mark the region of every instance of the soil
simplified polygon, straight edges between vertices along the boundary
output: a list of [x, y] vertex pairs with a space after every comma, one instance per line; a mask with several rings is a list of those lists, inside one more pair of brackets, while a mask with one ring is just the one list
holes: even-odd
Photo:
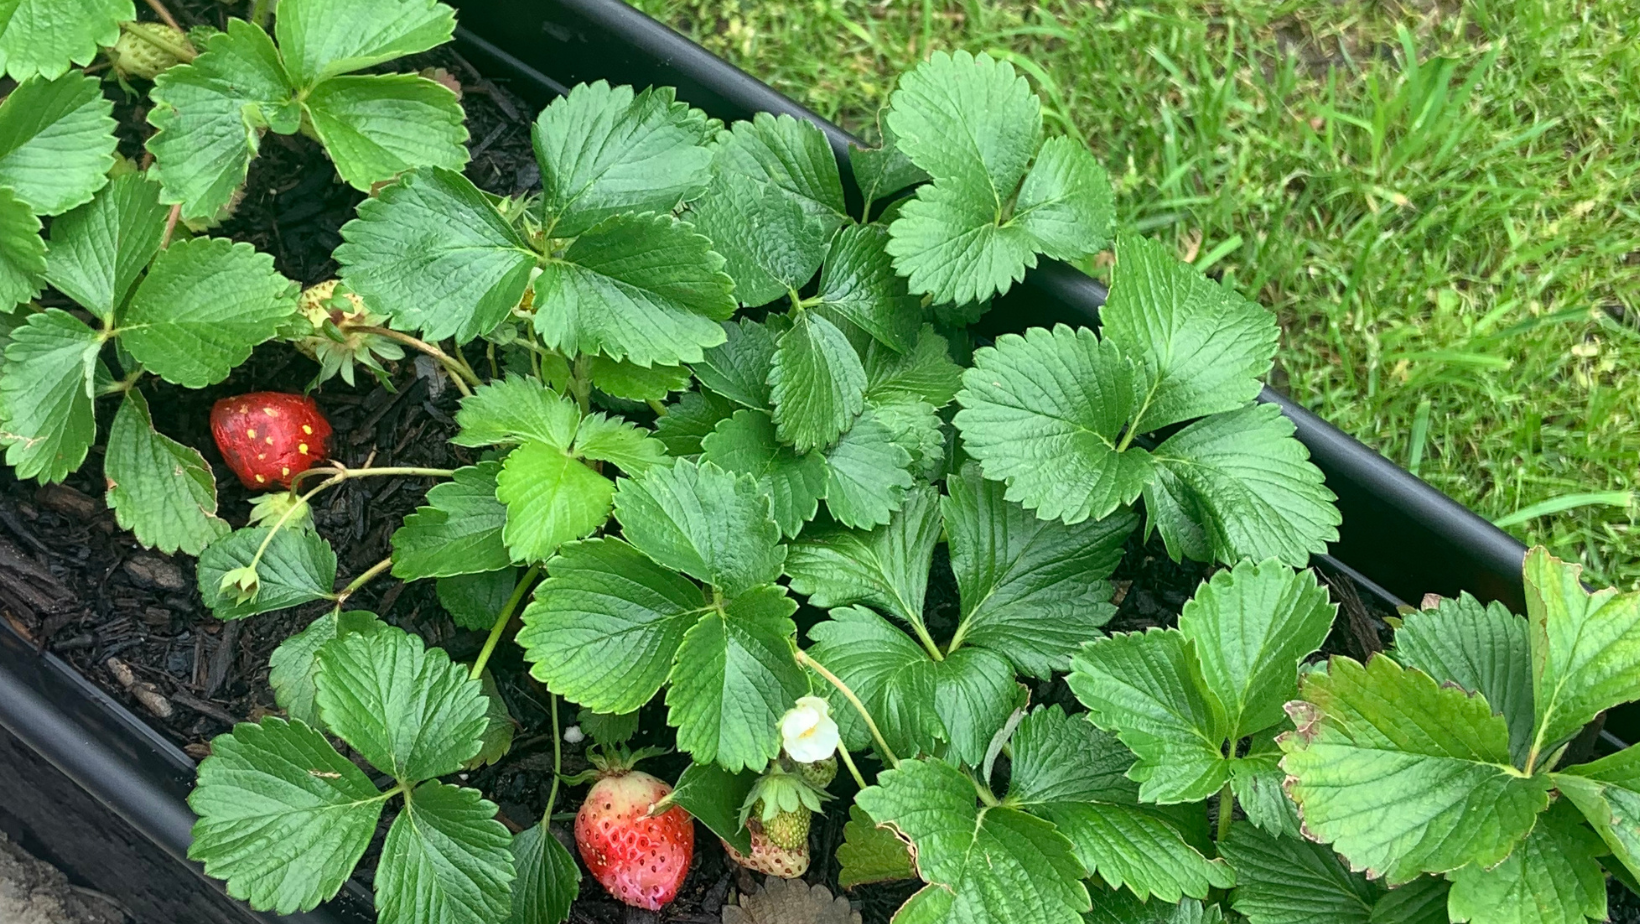
[[[98, 442], [84, 466], [63, 484], [41, 487], [0, 472], [0, 614], [35, 644], [70, 661], [197, 759], [208, 755], [210, 738], [277, 710], [267, 679], [269, 656], [279, 643], [324, 611], [322, 603], [224, 624], [206, 610], [196, 589], [193, 559], [143, 550], [104, 506], [101, 451], [112, 409], [102, 404]], [[321, 148], [305, 137], [267, 135], [250, 171], [247, 192], [234, 217], [212, 233], [250, 242], [274, 257], [279, 271], [306, 286], [335, 274], [331, 254], [362, 195], [339, 181]], [[313, 393], [337, 433], [330, 455], [350, 466], [373, 464], [451, 468], [477, 461], [476, 453], [449, 444], [458, 395], [437, 377], [405, 361], [385, 389], [366, 379], [354, 388], [332, 379]], [[395, 65], [394, 69], [442, 68], [461, 82], [473, 159], [466, 172], [481, 188], [505, 196], [540, 190], [529, 139], [530, 107], [447, 48]], [[542, 813], [552, 774], [551, 697], [526, 674], [516, 646], [502, 645], [491, 663], [499, 688], [519, 726], [512, 750], [496, 764], [462, 777], [500, 805], [503, 821], [517, 831]], [[303, 390], [317, 367], [284, 345], [261, 348], [222, 385], [195, 392], [152, 381], [142, 383], [162, 432], [202, 451], [217, 476], [220, 513], [236, 527], [244, 525], [250, 495], [224, 467], [207, 430], [208, 411], [217, 398], [254, 390]], [[423, 499], [429, 480], [352, 480], [324, 495], [314, 510], [317, 527], [339, 553], [338, 582], [346, 582], [389, 554], [391, 533]], [[732, 864], [702, 827], [694, 867], [679, 898], [657, 915], [615, 903], [588, 877], [569, 919], [579, 924], [718, 921], [724, 903], [759, 879]], [[1159, 545], [1134, 538], [1113, 580], [1120, 609], [1109, 629], [1130, 630], [1171, 624], [1206, 572], [1202, 565], [1174, 563]], [[458, 661], [476, 656], [484, 634], [456, 628], [437, 603], [431, 582], [405, 583], [383, 577], [365, 586], [351, 602], [444, 648]], [[1361, 658], [1385, 644], [1391, 608], [1341, 578], [1329, 578], [1345, 612], [1325, 650]], [[813, 824], [811, 882], [833, 885], [838, 872], [834, 856], [853, 794], [845, 776], [828, 813]], [[147, 134], [145, 100], [110, 85], [126, 156], [139, 160]], [[914, 883], [859, 887], [849, 895], [866, 922], [886, 921], [915, 887]], [[928, 617], [936, 632], [953, 627], [957, 592], [941, 548], [929, 594]], [[222, 23], [225, 8], [209, 0], [183, 0], [172, 6], [187, 23]], [[659, 776], [675, 780], [688, 758], [672, 754], [644, 765]], [[1073, 702], [1061, 680], [1034, 689], [1034, 702]], [[582, 745], [569, 745], [563, 771], [573, 774], [587, 767]], [[663, 707], [650, 706], [640, 727], [666, 732]], [[368, 883], [380, 833], [358, 875]], [[797, 617], [804, 630], [821, 616], [805, 608]], [[67, 300], [48, 292], [42, 302], [72, 310]], [[567, 839], [566, 816], [558, 816], [553, 833]], [[574, 724], [574, 709], [565, 708], [562, 724]]]

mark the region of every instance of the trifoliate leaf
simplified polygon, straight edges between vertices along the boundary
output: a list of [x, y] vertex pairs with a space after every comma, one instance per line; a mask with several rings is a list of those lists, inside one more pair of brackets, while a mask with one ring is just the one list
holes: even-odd
[[19, 479], [36, 478], [43, 483], [58, 482], [80, 467], [96, 434], [91, 387], [102, 341], [98, 334], [75, 317], [57, 308], [28, 316], [25, 322], [12, 330], [0, 374], [0, 442], [7, 446], [6, 461]]
[[429, 781], [406, 793], [404, 806], [387, 834], [375, 875], [376, 906], [381, 924], [492, 924], [503, 919], [509, 910], [514, 869], [510, 833], [495, 817], [497, 806], [483, 798], [478, 790]]
[[[294, 91], [273, 42], [261, 28], [241, 20], [229, 20], [227, 31], [213, 35], [195, 61], [169, 68], [157, 77], [150, 95], [154, 104], [148, 119], [157, 131], [146, 143], [155, 160], [150, 175], [163, 186], [163, 202], [181, 203], [183, 219], [210, 219], [222, 212], [245, 182], [250, 161], [257, 155], [263, 130], [291, 133], [300, 125], [300, 108], [291, 100]], [[370, 295], [365, 297], [371, 304], [380, 307]]]
[[1259, 394], [1261, 377], [1270, 370], [1278, 337], [1276, 318], [1267, 310], [1206, 278], [1192, 266], [1177, 259], [1161, 244], [1135, 235], [1120, 240], [1109, 301], [1100, 313], [1103, 335], [1148, 369], [1149, 390], [1139, 426], [1146, 433], [1174, 423], [1243, 407]]
[[713, 763], [694, 762], [682, 772], [668, 801], [684, 808], [687, 812], [730, 845], [747, 854], [751, 849], [749, 835], [741, 823], [741, 811], [758, 777], [758, 772], [751, 770], [732, 773]]
[[[115, 136], [111, 102], [103, 96], [98, 79], [76, 71], [49, 80], [38, 77], [22, 81], [0, 104], [0, 186], [10, 187], [18, 198], [28, 203], [37, 214], [57, 215], [90, 200], [95, 192], [107, 183], [107, 172], [114, 165]], [[12, 3], [8, 11], [10, 23], [0, 37], [0, 48], [21, 23], [17, 17], [26, 13]], [[57, 21], [46, 30], [70, 29], [75, 13], [59, 9]]]
[[268, 716], [258, 724], [242, 723], [212, 741], [212, 754], [199, 765], [198, 782], [187, 802], [200, 819], [193, 826], [189, 858], [203, 863], [209, 876], [226, 881], [228, 893], [258, 909], [284, 914], [310, 910], [334, 895], [348, 879], [371, 839], [386, 799], [359, 768], [336, 752], [321, 733], [302, 723]]
[[580, 414], [574, 402], [532, 377], [510, 375], [504, 379], [488, 382], [463, 399], [455, 418], [462, 430], [450, 441], [458, 445], [473, 447], [530, 442], [539, 442], [566, 451], [572, 446], [580, 421]]
[[536, 589], [517, 636], [533, 675], [557, 694], [601, 712], [625, 714], [648, 702], [665, 682], [685, 633], [709, 608], [700, 588], [681, 576], [657, 564], [622, 540], [608, 537], [566, 544], [547, 566], [548, 577]]
[[1406, 667], [1419, 669], [1442, 683], [1452, 683], [1482, 696], [1509, 725], [1511, 756], [1516, 766], [1523, 766], [1531, 743], [1533, 720], [1530, 652], [1527, 621], [1495, 602], [1485, 606], [1466, 592], [1456, 599], [1442, 599], [1434, 610], [1422, 610], [1406, 615], [1395, 634], [1394, 658]]
[[434, 0], [393, 0], [385, 4], [377, 0], [296, 0], [279, 8], [275, 29], [281, 53], [292, 80], [299, 86], [311, 86], [324, 78], [370, 67], [401, 57], [429, 50], [450, 40], [455, 26], [454, 10]]
[[658, 418], [655, 425], [655, 439], [662, 443], [669, 455], [680, 458], [697, 455], [702, 452], [702, 440], [713, 432], [718, 424], [732, 415], [736, 405], [712, 391], [701, 390], [686, 393], [667, 408], [667, 413]]
[[822, 241], [848, 219], [836, 160], [824, 133], [812, 123], [789, 116], [758, 113], [750, 122], [736, 122], [729, 131], [719, 132], [714, 167], [718, 173], [746, 177], [772, 187], [796, 203], [804, 213], [820, 225]]
[[[868, 400], [865, 410], [857, 421], [856, 428], [868, 415], [878, 424], [886, 429], [891, 440], [910, 454], [910, 472], [914, 480], [934, 482], [946, 476], [949, 432], [933, 406], [921, 401], [903, 403], [877, 404]], [[847, 435], [840, 443], [849, 441]]]
[[547, 345], [568, 354], [601, 352], [615, 359], [627, 359], [640, 366], [701, 361], [703, 349], [725, 342], [720, 323], [735, 311], [731, 278], [722, 271], [723, 259], [710, 249], [710, 240], [668, 214], [618, 215], [606, 219], [577, 237], [560, 258], [548, 260], [535, 284], [535, 326]]
[[458, 172], [436, 167], [412, 171], [358, 206], [358, 216], [341, 227], [343, 242], [335, 251], [343, 282], [373, 308], [390, 316], [396, 329], [419, 331], [432, 342], [452, 337], [463, 343], [493, 330], [522, 299], [538, 256], [474, 185]]
[[1296, 838], [1302, 836], [1300, 821], [1295, 807], [1284, 790], [1286, 776], [1280, 767], [1281, 750], [1275, 741], [1274, 729], [1253, 736], [1251, 745], [1245, 753], [1231, 762], [1231, 788], [1236, 801], [1252, 824], [1273, 835]]
[[512, 886], [511, 909], [505, 924], [557, 924], [567, 919], [572, 904], [579, 893], [581, 871], [574, 858], [548, 828], [547, 822], [542, 822], [512, 836], [511, 850], [516, 877]]
[[1050, 824], [1017, 809], [1002, 806], [980, 809], [975, 806], [973, 782], [966, 774], [938, 760], [906, 760], [879, 775], [877, 784], [861, 792], [856, 801], [877, 823], [891, 825], [914, 844], [918, 872], [930, 885], [914, 895], [896, 916], [903, 922], [924, 922], [1032, 924], [1081, 924], [1081, 912], [1090, 909], [1088, 893], [1080, 881], [1084, 871], [1068, 839]]
[[1007, 482], [1007, 497], [1046, 519], [1060, 519], [1069, 524], [1105, 517], [1122, 505], [1131, 504], [1155, 475], [1156, 461], [1142, 448], [1122, 445], [1123, 428], [1139, 409], [1144, 389], [1143, 372], [1110, 341], [1100, 341], [1092, 331], [1057, 325], [1052, 331], [1033, 327], [1023, 336], [1010, 334], [999, 337], [994, 347], [977, 350], [957, 398], [962, 408], [953, 419], [968, 453], [980, 462], [986, 478]]
[[914, 486], [915, 480], [909, 470], [913, 461], [912, 454], [895, 440], [896, 433], [878, 420], [875, 412], [869, 409], [862, 413], [836, 444], [824, 453], [828, 479], [825, 494], [828, 509], [835, 520], [852, 529], [868, 529], [888, 523], [893, 513], [901, 507], [906, 492]]
[[268, 680], [275, 693], [276, 701], [292, 720], [298, 720], [314, 728], [325, 728], [316, 704], [318, 664], [317, 652], [327, 643], [342, 635], [351, 633], [370, 634], [387, 627], [374, 614], [366, 611], [339, 612], [332, 610], [317, 618], [300, 632], [289, 637], [276, 648], [268, 660], [270, 669]]
[[317, 704], [326, 725], [376, 767], [400, 781], [413, 782], [453, 773], [478, 752], [485, 725], [485, 702], [480, 682], [469, 678], [466, 668], [452, 663], [443, 649], [426, 648], [420, 637], [391, 627], [372, 633], [347, 633], [326, 644], [318, 653]]
[[578, 236], [605, 219], [623, 212], [672, 212], [680, 202], [696, 197], [707, 183], [712, 155], [703, 145], [708, 131], [706, 114], [677, 101], [672, 88], [651, 88], [635, 95], [632, 88], [599, 82], [579, 85], [541, 111], [531, 132], [543, 182], [543, 207], [551, 234], [563, 238]]
[[1223, 855], [1235, 869], [1235, 888], [1231, 905], [1253, 924], [1306, 924], [1321, 920], [1343, 924], [1374, 924], [1373, 908], [1385, 890], [1349, 869], [1328, 847], [1296, 837], [1274, 837], [1248, 825], [1233, 825], [1228, 838], [1218, 844]]
[[629, 474], [641, 474], [668, 461], [664, 445], [652, 437], [649, 431], [623, 419], [607, 417], [601, 413], [592, 413], [582, 419], [571, 451], [582, 458], [611, 463]]
[[772, 503], [772, 513], [784, 536], [795, 537], [818, 510], [819, 499], [826, 495], [828, 470], [826, 458], [818, 453], [799, 454], [778, 442], [774, 425], [766, 411], [740, 410], [718, 424], [713, 432], [701, 439], [702, 461], [712, 463], [728, 471], [752, 475]]
[[590, 535], [608, 519], [616, 485], [565, 450], [542, 442], [528, 442], [509, 453], [497, 478], [495, 497], [506, 506], [505, 526], [502, 533], [508, 554], [514, 561], [531, 562], [548, 559], [563, 543]]
[[210, 469], [198, 451], [159, 434], [153, 428], [146, 399], [135, 389], [128, 391], [110, 430], [104, 462], [108, 503], [122, 528], [131, 530], [143, 545], [171, 555], [179, 550], [196, 557], [205, 546], [230, 532], [230, 526], [216, 515], [216, 484]]
[[736, 322], [723, 324], [726, 342], [704, 351], [703, 359], [693, 365], [696, 377], [715, 393], [750, 408], [767, 409], [771, 406], [768, 378], [779, 340], [777, 332], [762, 323], [742, 318]]
[[1527, 611], [1533, 645], [1532, 683], [1535, 725], [1528, 765], [1577, 732], [1605, 708], [1640, 698], [1640, 591], [1621, 595], [1611, 588], [1590, 595], [1580, 584], [1581, 564], [1562, 562], [1540, 547], [1528, 553], [1525, 565]]
[[864, 407], [865, 373], [854, 347], [836, 326], [815, 312], [803, 311], [793, 321], [792, 327], [781, 337], [768, 376], [774, 418], [781, 440], [794, 444], [800, 452], [829, 447], [851, 424]]
[[1145, 632], [1121, 633], [1094, 640], [1073, 657], [1068, 683], [1097, 726], [1114, 732], [1138, 758], [1127, 775], [1141, 784], [1140, 797], [1145, 802], [1169, 803], [1204, 800], [1229, 780], [1230, 765], [1222, 750], [1229, 729], [1223, 708], [1208, 690], [1198, 658], [1198, 646], [1178, 630], [1153, 629]]
[[761, 768], [781, 752], [780, 718], [810, 686], [793, 656], [795, 625], [790, 618], [797, 605], [777, 585], [765, 585], [742, 592], [724, 608], [714, 608], [685, 633], [667, 694], [668, 722], [677, 729], [678, 748], [688, 751], [698, 762], [715, 762], [730, 771]]
[[71, 65], [87, 65], [94, 59], [100, 46], [113, 46], [120, 34], [119, 23], [135, 20], [135, 5], [129, 0], [19, 0], [8, 5], [4, 24], [0, 26], [0, 70], [19, 82], [37, 74], [49, 78], [63, 73]]
[[725, 257], [724, 269], [734, 281], [734, 298], [743, 305], [755, 306], [771, 303], [804, 286], [820, 267], [826, 252], [826, 229], [818, 220], [805, 213], [797, 201], [777, 188], [739, 174], [719, 172], [701, 197], [691, 204], [689, 218], [699, 232], [711, 239], [713, 250]]
[[1236, 740], [1282, 721], [1282, 705], [1295, 695], [1298, 665], [1326, 639], [1337, 611], [1312, 571], [1296, 571], [1274, 560], [1256, 564], [1248, 560], [1238, 563], [1233, 570], [1216, 572], [1185, 604], [1178, 621], [1179, 631], [1194, 641], [1207, 688], [1225, 709], [1230, 739]]
[[502, 466], [494, 462], [486, 462], [457, 469], [452, 479], [428, 490], [425, 504], [404, 518], [403, 525], [392, 534], [394, 576], [405, 580], [482, 573], [507, 567], [512, 561], [502, 537], [508, 518], [507, 507], [497, 499], [497, 478]]
[[160, 253], [133, 295], [118, 325], [121, 344], [147, 368], [169, 382], [197, 389], [220, 381], [247, 359], [255, 346], [273, 337], [295, 312], [295, 286], [274, 269], [272, 256], [257, 252], [250, 244], [219, 238], [199, 238], [176, 242]]
[[1081, 141], [1068, 137], [1055, 137], [1044, 142], [1019, 191], [1017, 203], [1011, 221], [1031, 238], [1035, 250], [1055, 259], [1071, 260], [1103, 250], [1110, 238], [1110, 229], [1114, 216], [1113, 191], [1106, 171]]
[[1632, 872], [1640, 870], [1640, 745], [1631, 747], [1587, 764], [1574, 766], [1553, 776], [1559, 791], [1581, 810], [1591, 826], [1605, 841], [1618, 861]]
[[1216, 559], [1227, 564], [1245, 558], [1275, 558], [1295, 567], [1304, 565], [1312, 554], [1324, 554], [1329, 543], [1337, 540], [1340, 517], [1333, 494], [1323, 483], [1323, 475], [1309, 460], [1309, 452], [1293, 435], [1295, 426], [1272, 404], [1254, 406], [1202, 419], [1166, 439], [1154, 452], [1158, 480], [1144, 490], [1152, 525], [1159, 529], [1171, 552], [1176, 549], [1179, 533], [1171, 512], [1180, 508], [1166, 506], [1161, 493], [1188, 499]]
[[949, 652], [943, 659], [934, 662], [931, 669], [934, 686], [934, 707], [944, 726], [948, 745], [944, 756], [948, 761], [976, 768], [982, 766], [991, 741], [1008, 720], [1021, 691], [1008, 658], [994, 651], [973, 646]]
[[[37, 297], [43, 289], [42, 284], [49, 268], [47, 248], [40, 235], [42, 224], [28, 204], [17, 198], [10, 188], [0, 187], [0, 307], [0, 316], [9, 313], [16, 304]], [[55, 228], [63, 219], [53, 222]]]
[[1505, 858], [1531, 829], [1548, 802], [1549, 777], [1524, 777], [1509, 764], [1508, 725], [1482, 699], [1455, 687], [1442, 687], [1426, 674], [1402, 668], [1386, 657], [1373, 657], [1366, 666], [1336, 655], [1326, 671], [1307, 674], [1300, 685], [1304, 702], [1288, 705], [1297, 730], [1280, 738], [1291, 796], [1299, 805], [1309, 837], [1331, 844], [1352, 866], [1395, 886], [1423, 872], [1442, 873], [1470, 864], [1489, 868]]
[[1224, 861], [1205, 858], [1161, 811], [1138, 804], [1138, 788], [1123, 775], [1133, 761], [1132, 754], [1111, 736], [1079, 718], [1068, 717], [1058, 705], [1034, 709], [1022, 721], [1012, 737], [1013, 761], [1008, 802], [1051, 822], [1070, 840], [1088, 876], [1096, 875], [1114, 888], [1128, 887], [1141, 900], [1153, 896], [1174, 904], [1184, 895], [1206, 897], [1211, 887], [1227, 888], [1235, 879]]
[[468, 133], [456, 93], [436, 81], [416, 74], [374, 74], [330, 78], [314, 86], [304, 101], [304, 112], [343, 180], [363, 191], [410, 168], [434, 166], [458, 171], [468, 162]]
[[616, 490], [615, 507], [625, 538], [659, 564], [685, 573], [733, 597], [756, 586], [772, 582], [779, 576], [786, 554], [767, 499], [752, 476], [734, 474], [712, 464], [680, 460], [669, 467], [656, 467], [640, 478], [621, 479]]
[[159, 186], [139, 175], [127, 175], [113, 180], [91, 202], [53, 220], [50, 249], [46, 256], [45, 273], [48, 282], [102, 320], [110, 319], [125, 300], [140, 273], [157, 253], [165, 224], [166, 210], [159, 202]]
[[838, 886], [849, 890], [858, 885], [916, 878], [916, 872], [906, 843], [887, 827], [878, 827], [858, 804], [849, 807], [849, 819], [844, 828], [844, 843], [837, 848], [836, 857], [840, 866]]
[[633, 401], [664, 401], [670, 393], [685, 390], [690, 384], [690, 370], [680, 366], [660, 365], [645, 367], [599, 355], [593, 357], [589, 365], [589, 374], [592, 384], [602, 392], [615, 397]]
[[272, 535], [256, 568], [258, 590], [250, 600], [240, 601], [231, 589], [223, 587], [223, 578], [233, 571], [249, 567], [270, 531], [268, 527], [237, 530], [207, 546], [199, 557], [197, 572], [199, 589], [204, 602], [220, 620], [238, 619], [330, 597], [335, 583], [336, 557], [328, 542], [313, 531], [282, 529]]
[[930, 564], [941, 530], [937, 492], [928, 486], [909, 491], [902, 507], [887, 524], [869, 532], [843, 529], [811, 529], [791, 545], [785, 567], [794, 591], [809, 597], [810, 606], [829, 608], [864, 602], [913, 625], [921, 625]]
[[953, 640], [953, 646], [965, 641], [1005, 654], [1022, 671], [1044, 679], [1069, 668], [1070, 656], [1116, 614], [1107, 578], [1121, 557], [1123, 546], [1138, 520], [1129, 510], [1070, 526], [1038, 518], [1018, 505], [1005, 501], [1002, 484], [983, 480], [977, 465], [970, 464], [947, 480], [949, 495], [941, 501], [952, 564], [961, 600], [962, 621]]
[[910, 353], [917, 347], [923, 316], [920, 300], [907, 292], [904, 280], [894, 272], [891, 259], [885, 249], [888, 239], [887, 231], [878, 225], [851, 225], [841, 229], [833, 236], [826, 257], [818, 294], [821, 303], [861, 328], [878, 341], [900, 354]]
[[1542, 815], [1531, 832], [1507, 858], [1491, 868], [1473, 862], [1450, 875], [1452, 886], [1448, 898], [1450, 921], [1472, 924], [1577, 924], [1607, 920], [1607, 890], [1604, 871], [1597, 857], [1606, 851], [1600, 839], [1584, 825], [1573, 807], [1558, 802]]
[[499, 570], [439, 578], [436, 582], [436, 592], [441, 604], [459, 627], [476, 630], [490, 629], [517, 588], [518, 568], [508, 567]]
[[918, 332], [914, 346], [908, 354], [898, 354], [877, 344], [870, 345], [862, 358], [867, 377], [866, 400], [879, 405], [915, 401], [926, 402], [937, 409], [949, 404], [961, 387], [963, 369], [950, 360], [947, 341], [929, 325], [923, 324]]
[[[890, 748], [900, 757], [932, 752], [947, 736], [943, 720], [935, 707], [936, 685], [933, 662], [925, 648], [870, 609], [852, 606], [831, 609], [830, 618], [807, 630], [813, 644], [807, 652], [853, 690], [876, 721]], [[874, 743], [867, 726], [844, 696], [828, 688], [832, 716], [837, 723], [843, 743], [851, 750], [871, 749]]]
[[899, 217], [890, 224], [887, 251], [893, 258], [895, 271], [906, 278], [911, 292], [930, 295], [938, 302], [970, 303], [982, 301], [1007, 291], [1037, 264], [1035, 239], [1020, 225], [1004, 221], [988, 189], [936, 179], [935, 183], [920, 188], [915, 197], [905, 201]]

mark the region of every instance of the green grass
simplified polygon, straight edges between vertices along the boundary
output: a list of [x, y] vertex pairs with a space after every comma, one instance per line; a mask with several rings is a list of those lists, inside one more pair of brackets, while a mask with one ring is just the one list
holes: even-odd
[[868, 136], [898, 74], [933, 49], [965, 48], [1009, 57], [1035, 81], [1051, 128], [1086, 139], [1113, 172], [1122, 223], [1178, 245], [1180, 253], [1279, 313], [1286, 334], [1273, 384], [1520, 537], [1587, 563], [1590, 579], [1640, 587], [1640, 54], [1629, 3], [1555, 0], [1291, 2], [1247, 0], [1210, 5], [1184, 0], [1043, 0], [1029, 4], [831, 0], [638, 0], [638, 5], [829, 118]]

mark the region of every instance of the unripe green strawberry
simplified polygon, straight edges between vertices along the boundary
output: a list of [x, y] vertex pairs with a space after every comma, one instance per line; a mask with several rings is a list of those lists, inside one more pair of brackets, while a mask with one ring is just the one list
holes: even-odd
[[806, 848], [812, 820], [812, 812], [806, 807], [800, 806], [796, 811], [781, 811], [763, 825], [772, 843], [784, 849], [793, 851]]
[[735, 863], [752, 870], [783, 879], [793, 879], [801, 877], [808, 869], [811, 859], [809, 847], [806, 838], [797, 849], [787, 849], [775, 843], [760, 823], [754, 819], [747, 826], [752, 850], [749, 855], [743, 854], [724, 841], [722, 843], [726, 853]]
[[796, 764], [796, 769], [799, 776], [812, 787], [824, 790], [835, 778], [838, 771], [837, 759], [833, 756], [821, 761]]
[[121, 76], [152, 80], [160, 73], [180, 62], [178, 57], [150, 39], [155, 39], [168, 45], [189, 47], [186, 34], [162, 22], [131, 22], [123, 24], [119, 38], [107, 53], [114, 70]]

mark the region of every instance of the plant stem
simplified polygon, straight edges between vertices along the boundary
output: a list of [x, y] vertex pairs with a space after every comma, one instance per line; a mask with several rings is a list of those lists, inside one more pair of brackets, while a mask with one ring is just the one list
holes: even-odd
[[[562, 750], [562, 734], [560, 728], [558, 709], [558, 697], [554, 694], [549, 694], [554, 748], [554, 772], [549, 796], [542, 817], [541, 825], [545, 826], [550, 823], [561, 780]], [[542, 836], [551, 836], [550, 832], [544, 831]]]
[[475, 660], [470, 673], [470, 679], [476, 680], [480, 678], [485, 667], [519, 604], [533, 584], [539, 573], [539, 566], [534, 566], [527, 571], [519, 581], [512, 594], [499, 613], [479, 654]]
[[982, 803], [989, 807], [995, 807], [1001, 804], [995, 795], [990, 789], [979, 780], [971, 775], [968, 776], [976, 792]]
[[357, 577], [336, 595], [336, 604], [339, 610], [342, 605], [351, 595], [370, 581], [389, 569], [392, 564], [392, 557], [388, 556], [371, 567]]
[[1227, 781], [1221, 789], [1218, 795], [1218, 812], [1216, 836], [1216, 840], [1221, 843], [1229, 836], [1233, 815], [1234, 796], [1231, 783]]
[[840, 742], [837, 751], [842, 761], [858, 785], [862, 790], [868, 787], [847, 749]]
[[[120, 23], [122, 31], [135, 36], [140, 40], [171, 55], [182, 62], [191, 62], [198, 56], [198, 52], [184, 41], [178, 42], [163, 34], [158, 35], [143, 31], [136, 30], [131, 28], [132, 23]], [[168, 24], [176, 27], [174, 22]]]
[[319, 489], [354, 478], [380, 476], [412, 476], [446, 478], [453, 477], [453, 470], [431, 468], [398, 466], [351, 469], [338, 465], [308, 469], [292, 477], [293, 492], [307, 477], [317, 475], [329, 475], [330, 479]]
[[[328, 488], [346, 479], [338, 473], [327, 479], [307, 493], [298, 497], [298, 503], [289, 506], [270, 527], [268, 533], [261, 542], [248, 567], [254, 571], [276, 535], [297, 512], [306, 508], [307, 503], [310, 499]], [[302, 476], [308, 472], [304, 472], [292, 479], [292, 492]]]
[[572, 366], [569, 387], [570, 391], [577, 402], [580, 412], [584, 417], [590, 410], [590, 357], [582, 353], [576, 357]]
[[795, 657], [799, 664], [809, 667], [833, 685], [850, 703], [860, 715], [866, 724], [876, 743], [891, 766], [898, 767], [899, 760], [887, 744], [875, 721], [857, 695], [839, 678], [801, 649], [797, 649]]
[[912, 621], [912, 626], [917, 636], [934, 661], [944, 661], [944, 656], [926, 628], [920, 620]]
[[[186, 32], [160, 0], [146, 0], [147, 5], [170, 27], [180, 32]], [[182, 60], [192, 60], [192, 54]]]
[[483, 382], [463, 363], [459, 363], [447, 353], [437, 346], [405, 333], [388, 328], [376, 326], [349, 326], [347, 330], [376, 335], [392, 340], [417, 350], [439, 361], [451, 375], [452, 380], [465, 397], [472, 394], [471, 387], [481, 386]]
[[160, 250], [167, 249], [180, 217], [181, 203], [172, 206], [168, 215], [160, 243]]

